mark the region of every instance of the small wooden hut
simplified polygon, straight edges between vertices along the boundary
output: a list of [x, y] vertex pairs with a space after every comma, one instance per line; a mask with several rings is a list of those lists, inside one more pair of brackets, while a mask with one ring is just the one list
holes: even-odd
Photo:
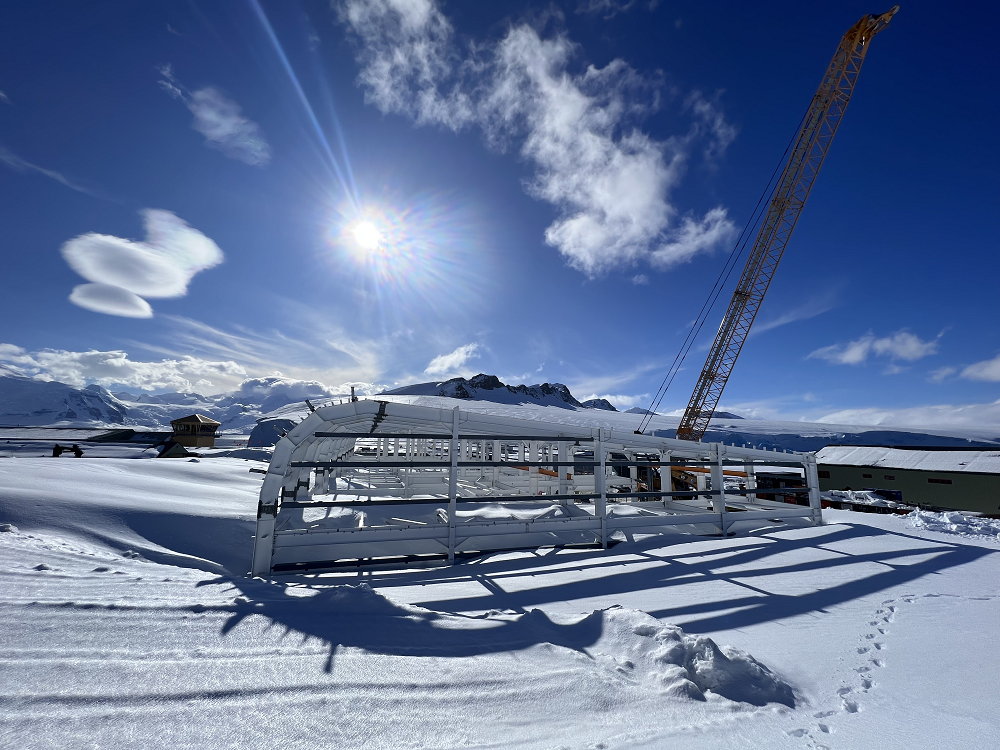
[[171, 421], [173, 433], [172, 439], [177, 443], [186, 447], [214, 447], [216, 432], [221, 423], [201, 414], [194, 414]]

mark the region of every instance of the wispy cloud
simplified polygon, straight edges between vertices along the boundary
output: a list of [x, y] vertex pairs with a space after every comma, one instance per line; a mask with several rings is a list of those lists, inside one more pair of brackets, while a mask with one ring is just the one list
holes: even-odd
[[472, 373], [465, 366], [469, 360], [478, 357], [479, 344], [471, 343], [459, 347], [452, 352], [434, 357], [424, 370], [425, 374], [433, 377], [458, 376], [467, 376]]
[[721, 92], [717, 92], [712, 99], [707, 99], [701, 92], [696, 90], [689, 95], [685, 101], [685, 109], [689, 108], [697, 117], [696, 128], [706, 133], [709, 137], [705, 138], [704, 156], [710, 162], [723, 154], [728, 147], [735, 139], [738, 132], [735, 126], [726, 121], [720, 104]]
[[[566, 384], [577, 398], [584, 401], [589, 398], [606, 397], [600, 394], [620, 394], [624, 391], [631, 390], [627, 387], [638, 379], [651, 373], [662, 371], [665, 365], [662, 361], [652, 361], [636, 365], [627, 369], [595, 376], [591, 375], [583, 377], [571, 377], [567, 379]], [[643, 394], [632, 396], [615, 396], [615, 398], [636, 398], [641, 401]], [[642, 406], [648, 406], [650, 396], [646, 395], [647, 401]]]
[[11, 101], [4, 91], [0, 91], [0, 102], [10, 105], [12, 105]]
[[967, 366], [962, 370], [961, 375], [963, 378], [982, 381], [993, 382], [1000, 382], [1000, 353], [995, 358], [983, 361]]
[[92, 283], [77, 286], [69, 298], [74, 304], [96, 312], [127, 317], [152, 317], [152, 310], [144, 298], [167, 298], [184, 296], [191, 279], [196, 273], [219, 264], [223, 259], [223, 253], [214, 242], [169, 211], [148, 209], [142, 212], [147, 234], [145, 243], [91, 232], [68, 240], [62, 247], [63, 256], [72, 269]]
[[635, 285], [649, 285], [649, 279], [647, 275], [643, 274], [639, 274], [631, 277], [631, 282]]
[[762, 321], [755, 321], [749, 335], [753, 336], [797, 321], [810, 319], [833, 309], [836, 305], [837, 291], [831, 291], [827, 293], [812, 296], [802, 305], [782, 312], [778, 317]]
[[221, 152], [226, 156], [253, 166], [264, 167], [271, 159], [271, 150], [257, 123], [244, 117], [240, 105], [226, 97], [213, 87], [205, 87], [192, 92], [187, 90], [174, 75], [169, 64], [158, 70], [163, 77], [159, 82], [161, 88], [173, 97], [183, 102], [195, 117], [191, 127], [204, 136], [206, 145]]
[[627, 11], [636, 5], [636, 0], [580, 0], [575, 11], [578, 14], [585, 14], [590, 13], [599, 14], [608, 19], [616, 15]]
[[[900, 330], [888, 336], [878, 338], [871, 331], [855, 341], [823, 347], [812, 352], [807, 357], [827, 360], [835, 364], [858, 365], [865, 364], [870, 356], [887, 357], [893, 361], [901, 360], [911, 362], [937, 353], [941, 334], [934, 339], [925, 341], [906, 330]], [[887, 374], [902, 371], [889, 367]]]
[[957, 368], [950, 366], [945, 366], [929, 372], [929, 379], [933, 382], [940, 382], [955, 374], [957, 372]]
[[384, 112], [407, 114], [418, 124], [440, 125], [456, 131], [475, 125], [482, 130], [489, 144], [500, 149], [516, 143], [535, 173], [525, 186], [529, 194], [554, 206], [560, 215], [545, 231], [545, 242], [558, 249], [572, 266], [590, 276], [646, 259], [660, 267], [682, 262], [729, 239], [734, 228], [724, 208], [714, 208], [703, 217], [683, 216], [668, 197], [680, 181], [695, 142], [707, 143], [706, 152], [720, 155], [734, 136], [716, 104], [696, 95], [687, 108], [694, 119], [688, 132], [658, 142], [640, 130], [636, 122], [659, 106], [659, 88], [619, 59], [574, 75], [569, 68], [579, 49], [565, 34], [544, 38], [529, 24], [512, 25], [500, 42], [462, 45], [454, 39], [453, 29], [434, 1], [404, 3], [387, 0], [342, 0], [339, 15], [359, 39], [360, 81], [368, 101]]
[[97, 198], [108, 199], [105, 195], [100, 192], [74, 182], [59, 172], [42, 167], [25, 160], [0, 145], [0, 161], [13, 170], [19, 172], [33, 171], [54, 180], [71, 189]]
[[[309, 317], [309, 310], [304, 307], [290, 311], [288, 319], [298, 319], [303, 325], [292, 334], [278, 330], [256, 331], [238, 325], [227, 331], [187, 317], [168, 315], [161, 318], [168, 327], [169, 345], [154, 345], [139, 341], [132, 343], [148, 351], [172, 358], [187, 356], [236, 361], [253, 375], [280, 375], [306, 380], [315, 380], [327, 383], [373, 383], [380, 380], [387, 369], [385, 358], [391, 347], [385, 339], [367, 339], [349, 334], [331, 325], [321, 316]], [[280, 305], [280, 300], [272, 300], [272, 304]]]

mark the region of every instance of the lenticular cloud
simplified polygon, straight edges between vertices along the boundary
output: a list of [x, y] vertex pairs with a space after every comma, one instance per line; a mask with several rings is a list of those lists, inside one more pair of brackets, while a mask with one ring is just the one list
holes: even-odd
[[99, 283], [89, 283], [76, 286], [69, 297], [70, 301], [79, 306], [92, 311], [125, 317], [146, 318], [152, 317], [153, 313], [150, 304], [137, 295], [121, 287]]
[[89, 233], [73, 238], [63, 245], [62, 254], [71, 268], [91, 283], [75, 287], [69, 299], [74, 303], [92, 311], [128, 317], [151, 317], [152, 309], [144, 298], [168, 298], [184, 296], [187, 292], [187, 286], [194, 274], [223, 262], [223, 253], [214, 242], [169, 211], [146, 208], [143, 213], [147, 234], [145, 243], [108, 235]]

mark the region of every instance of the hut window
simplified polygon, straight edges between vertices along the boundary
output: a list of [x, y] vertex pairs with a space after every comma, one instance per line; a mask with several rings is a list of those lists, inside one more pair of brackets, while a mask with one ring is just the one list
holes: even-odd
[[871, 479], [872, 478], [872, 474], [868, 473], [863, 473], [863, 478]]
[[952, 485], [952, 479], [932, 478], [928, 478], [929, 483], [937, 484], [941, 484]]
[[884, 475], [884, 479], [887, 480], [893, 481], [895, 480], [895, 476], [893, 475]]
[[830, 477], [830, 472], [826, 470], [822, 470], [818, 471], [818, 477], [824, 479], [829, 479]]

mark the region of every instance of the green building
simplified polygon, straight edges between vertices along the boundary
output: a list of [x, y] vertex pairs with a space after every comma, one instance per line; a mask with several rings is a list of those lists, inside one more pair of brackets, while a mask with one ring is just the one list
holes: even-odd
[[871, 490], [888, 499], [911, 505], [937, 509], [973, 511], [991, 515], [1000, 515], [1000, 450], [962, 449], [895, 448], [874, 446], [827, 446], [817, 453], [820, 490]]

